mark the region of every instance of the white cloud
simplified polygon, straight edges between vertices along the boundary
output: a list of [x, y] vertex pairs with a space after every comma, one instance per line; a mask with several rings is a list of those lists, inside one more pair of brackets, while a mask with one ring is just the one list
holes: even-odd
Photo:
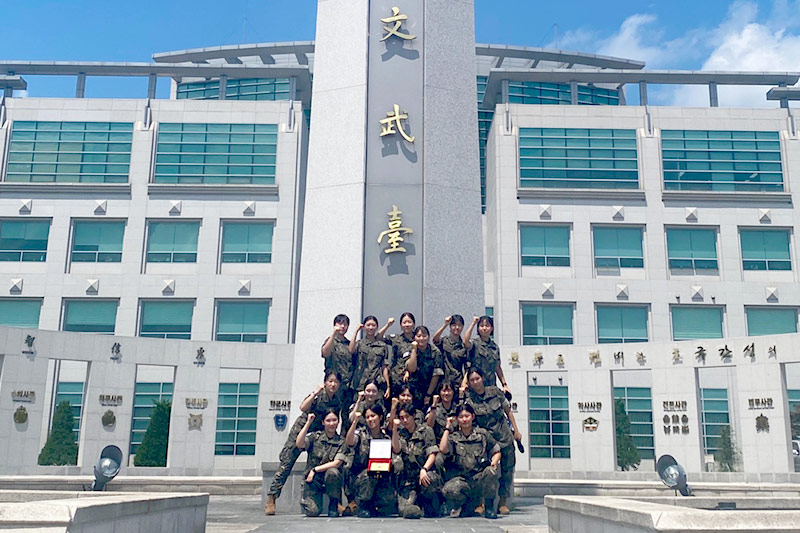
[[[756, 71], [800, 71], [800, 34], [792, 33], [787, 26], [775, 26], [776, 18], [764, 23], [757, 22], [757, 10], [755, 4], [737, 3], [730, 10], [728, 16], [711, 35], [716, 44], [702, 65], [701, 70]], [[774, 107], [778, 104], [773, 101], [767, 101], [765, 95], [769, 87], [759, 86], [727, 86], [719, 88], [720, 105], [727, 107]], [[675, 89], [669, 103], [673, 105], [694, 106], [708, 106], [708, 92], [706, 87], [680, 87]], [[784, 3], [779, 8], [778, 13], [784, 10]]]
[[15, 90], [13, 93], [13, 97], [20, 98], [27, 98], [29, 95], [28, 90]]
[[644, 61], [648, 68], [663, 68], [677, 61], [685, 61], [697, 57], [698, 52], [697, 47], [700, 31], [696, 29], [689, 30], [683, 35], [674, 39], [664, 39], [664, 30], [657, 25], [657, 19], [654, 15], [646, 14], [635, 14], [625, 19], [617, 32], [610, 37], [600, 42], [597, 50], [599, 54], [633, 59]]

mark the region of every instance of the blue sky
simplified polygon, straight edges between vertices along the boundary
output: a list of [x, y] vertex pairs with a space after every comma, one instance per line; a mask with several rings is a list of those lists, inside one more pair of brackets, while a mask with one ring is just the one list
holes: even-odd
[[[476, 0], [476, 38], [478, 42], [561, 48], [645, 60], [649, 68], [729, 70], [800, 70], [800, 0], [725, 1], [717, 0], [658, 2], [650, 3], [626, 0], [611, 2], [548, 2], [532, 0]], [[5, 1], [0, 59], [37, 60], [148, 61], [154, 52], [249, 42], [313, 40], [316, 15], [316, 0], [231, 0], [225, 3], [206, 0], [139, 1], [55, 0]], [[141, 96], [146, 82], [91, 78], [87, 85], [87, 96], [102, 96], [110, 92], [118, 96]], [[29, 79], [30, 96], [63, 96], [74, 92], [73, 79]], [[731, 89], [720, 93], [723, 104], [747, 104], [754, 98], [763, 103], [763, 90]], [[666, 89], [656, 96], [668, 104], [671, 99], [690, 100], [707, 98], [702, 91]]]

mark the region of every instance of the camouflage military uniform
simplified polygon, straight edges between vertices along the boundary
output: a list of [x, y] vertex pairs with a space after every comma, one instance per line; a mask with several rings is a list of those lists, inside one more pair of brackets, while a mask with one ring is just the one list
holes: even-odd
[[443, 403], [440, 403], [434, 408], [435, 416], [433, 429], [437, 443], [440, 442], [442, 435], [447, 424], [447, 417], [456, 417], [456, 411], [457, 405], [453, 400], [449, 409], [446, 408]]
[[456, 337], [450, 335], [441, 338], [437, 346], [442, 353], [444, 368], [444, 382], [454, 383], [454, 388], [456, 393], [463, 380], [464, 375], [463, 373], [468, 361], [468, 354], [460, 336]]
[[475, 391], [470, 389], [467, 395], [466, 402], [472, 406], [476, 414], [476, 424], [480, 427], [486, 429], [494, 440], [499, 445], [501, 453], [501, 469], [499, 495], [501, 499], [508, 498], [512, 487], [515, 462], [514, 436], [509, 426], [505, 412], [510, 406], [502, 392], [498, 387], [486, 386], [483, 395], [478, 395]]
[[[367, 471], [371, 442], [374, 438], [368, 428], [356, 429], [356, 445], [347, 448], [350, 463], [348, 479], [352, 485], [352, 489], [359, 511], [366, 510], [373, 516], [389, 516], [395, 511], [397, 503], [396, 495], [392, 486], [391, 473], [371, 473]], [[389, 435], [381, 429], [381, 436], [376, 438], [390, 439]]]
[[356, 345], [356, 367], [353, 378], [353, 387], [356, 392], [363, 391], [368, 381], [375, 380], [385, 388], [385, 380], [383, 376], [383, 369], [388, 363], [389, 348], [382, 339], [366, 340], [368, 339], [360, 339]]
[[491, 337], [485, 343], [479, 335], [471, 339], [471, 347], [469, 352], [467, 366], [470, 368], [478, 368], [483, 375], [485, 387], [496, 386], [497, 382], [496, 368], [500, 363], [500, 355], [498, 346]]
[[[340, 468], [331, 468], [323, 472], [316, 473], [311, 483], [304, 482], [303, 496], [300, 503], [306, 515], [311, 517], [319, 516], [322, 508], [322, 495], [327, 494], [332, 500], [341, 500], [342, 476]], [[318, 431], [307, 435], [307, 441], [308, 461], [305, 476], [315, 467], [337, 459], [345, 461], [344, 440], [338, 433], [329, 438], [324, 431]]]
[[449, 436], [449, 443], [450, 451], [447, 455], [445, 462], [449, 479], [444, 485], [442, 492], [450, 509], [456, 510], [460, 508], [467, 510], [472, 510], [480, 503], [480, 499], [492, 500], [497, 496], [499, 473], [498, 469], [490, 466], [491, 456], [501, 450], [485, 429], [474, 427], [469, 435], [465, 436], [459, 429], [454, 429]]
[[443, 376], [444, 373], [443, 368], [441, 352], [433, 345], [429, 343], [424, 350], [418, 350], [417, 357], [417, 370], [409, 375], [409, 379], [408, 384], [412, 392], [414, 406], [420, 409], [423, 405], [424, 397], [428, 396], [428, 390], [431, 382], [434, 376]]
[[406, 369], [406, 364], [410, 355], [413, 338], [409, 338], [402, 334], [400, 335], [391, 335], [388, 340], [390, 352], [391, 361], [388, 362], [391, 385], [392, 395], [397, 397], [403, 384], [403, 379]]
[[408, 511], [411, 506], [419, 506], [424, 512], [426, 516], [439, 516], [439, 490], [441, 486], [441, 477], [434, 464], [428, 472], [431, 483], [426, 487], [421, 486], [419, 482], [420, 472], [430, 454], [438, 452], [438, 446], [432, 429], [426, 425], [417, 425], [415, 432], [409, 433], [405, 428], [400, 428], [399, 435], [401, 450], [397, 457], [400, 461], [394, 462], [396, 469], [398, 497], [398, 509], [401, 515]]
[[354, 368], [353, 357], [349, 350], [349, 341], [345, 338], [334, 341], [331, 353], [328, 357], [325, 357], [325, 374], [331, 371], [338, 373], [340, 377], [340, 390], [346, 406], [355, 399], [352, 387], [352, 380]]
[[[296, 438], [308, 419], [308, 413], [301, 413], [293, 425], [288, 435], [284, 446], [279, 455], [280, 463], [267, 494], [279, 497], [283, 487], [290, 474], [293, 467], [302, 452], [296, 445]], [[309, 429], [309, 433], [323, 430], [322, 420], [329, 409], [333, 409], [341, 418], [342, 404], [342, 397], [338, 391], [332, 398], [326, 392], [322, 391], [318, 397], [313, 401], [310, 412], [315, 414], [316, 418]]]

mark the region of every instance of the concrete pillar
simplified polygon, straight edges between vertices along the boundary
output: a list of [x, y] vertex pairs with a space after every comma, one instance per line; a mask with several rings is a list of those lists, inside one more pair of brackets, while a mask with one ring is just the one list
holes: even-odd
[[227, 86], [228, 76], [224, 74], [219, 77], [219, 100], [226, 100]]
[[150, 74], [148, 82], [148, 98], [153, 99], [156, 97], [157, 79], [157, 74]]
[[709, 92], [710, 107], [718, 107], [719, 103], [718, 98], [717, 82], [710, 82], [708, 86]]
[[85, 94], [85, 90], [86, 76], [84, 73], [79, 73], [77, 77], [76, 86], [76, 98], [84, 98]]
[[643, 81], [639, 81], [639, 97], [641, 106], [647, 106], [648, 104], [647, 87], [647, 83]]
[[570, 81], [570, 105], [578, 105], [578, 85], [577, 81]]

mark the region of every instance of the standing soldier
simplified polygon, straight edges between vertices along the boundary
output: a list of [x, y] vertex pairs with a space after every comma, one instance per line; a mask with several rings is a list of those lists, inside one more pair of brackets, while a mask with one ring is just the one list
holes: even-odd
[[352, 354], [349, 349], [350, 341], [345, 337], [350, 321], [347, 315], [339, 314], [334, 319], [334, 328], [332, 333], [324, 342], [321, 349], [321, 355], [325, 362], [325, 373], [332, 371], [338, 373], [341, 379], [340, 387], [343, 400], [347, 407], [355, 400], [352, 385], [352, 379], [354, 367]]
[[[378, 323], [377, 318], [371, 315], [366, 317], [358, 327], [349, 345], [349, 350], [356, 358], [352, 384], [356, 392], [364, 391], [367, 383], [373, 381], [387, 391], [384, 397], [388, 399], [389, 372], [387, 366], [389, 362], [389, 348], [383, 339], [377, 337]], [[357, 339], [357, 333], [363, 329], [364, 333], [363, 339]]]
[[[445, 318], [444, 324], [435, 332], [432, 342], [437, 346], [442, 353], [444, 368], [444, 381], [461, 385], [463, 381], [464, 371], [467, 365], [468, 357], [468, 352], [463, 342], [461, 335], [464, 325], [464, 320], [461, 315], [455, 314]], [[449, 325], [449, 334], [443, 338], [442, 335]]]
[[[404, 375], [406, 371], [406, 363], [411, 354], [411, 344], [414, 340], [415, 317], [411, 312], [406, 312], [401, 315], [400, 322], [402, 333], [399, 335], [390, 335], [386, 342], [389, 344], [390, 351], [389, 355], [391, 360], [388, 362], [390, 381], [389, 396], [397, 396], [404, 382]], [[378, 338], [383, 338], [386, 331], [390, 325], [394, 323], [394, 319], [390, 318], [387, 323], [378, 333]]]
[[397, 476], [398, 508], [400, 515], [404, 518], [420, 518], [424, 515], [428, 517], [438, 517], [440, 508], [439, 491], [441, 484], [441, 477], [435, 469], [435, 460], [439, 450], [432, 429], [426, 425], [417, 424], [414, 416], [416, 411], [411, 404], [401, 404], [398, 408], [398, 419], [393, 420], [392, 443], [392, 450], [397, 459], [395, 472]]
[[451, 516], [467, 516], [479, 503], [482, 497], [485, 502], [485, 517], [493, 519], [498, 517], [493, 504], [498, 492], [498, 465], [501, 459], [500, 448], [485, 429], [474, 427], [475, 413], [470, 404], [462, 404], [457, 410], [456, 416], [459, 428], [453, 432], [453, 417], [448, 418], [439, 446], [440, 453], [445, 454], [448, 476], [453, 475], [444, 485], [442, 492], [447, 502], [448, 508], [452, 510]]
[[339, 421], [339, 415], [331, 409], [324, 415], [323, 422], [324, 430], [307, 434], [316, 416], [312, 413], [296, 438], [296, 445], [300, 450], [308, 449], [308, 459], [303, 496], [301, 500], [301, 506], [307, 516], [312, 517], [320, 516], [322, 505], [322, 494], [329, 495], [328, 517], [339, 517], [338, 505], [341, 498], [342, 480], [341, 466], [345, 459], [343, 438], [337, 432]]
[[314, 392], [307, 396], [300, 405], [301, 414], [295, 422], [290, 431], [285, 444], [279, 455], [280, 464], [271, 483], [265, 508], [265, 515], [274, 515], [276, 511], [276, 500], [280, 495], [285, 483], [288, 478], [295, 463], [303, 451], [295, 445], [297, 436], [305, 425], [311, 412], [315, 417], [315, 421], [310, 428], [311, 432], [323, 430], [322, 422], [325, 413], [331, 410], [337, 413], [341, 413], [343, 406], [339, 388], [340, 381], [337, 374], [333, 372], [326, 373], [324, 384], [317, 387]]
[[445, 381], [440, 388], [439, 395], [434, 395], [432, 405], [426, 417], [426, 424], [434, 430], [435, 438], [438, 443], [441, 438], [445, 427], [446, 427], [448, 418], [456, 416], [456, 410], [457, 406], [453, 400], [454, 396], [454, 387], [452, 383]]
[[[485, 387], [496, 386], [499, 377], [503, 391], [510, 400], [511, 392], [507, 385], [501, 366], [499, 348], [493, 339], [494, 326], [492, 317], [485, 315], [480, 317], [474, 317], [464, 337], [464, 345], [468, 352], [467, 367], [472, 368], [477, 368], [484, 377]], [[472, 339], [472, 332], [477, 324], [478, 335]], [[466, 390], [468, 385], [466, 379], [462, 383], [462, 390]]]
[[[362, 518], [368, 518], [372, 516], [388, 516], [392, 514], [397, 504], [396, 496], [392, 487], [390, 474], [386, 472], [368, 472], [368, 465], [372, 439], [386, 439], [390, 438], [382, 427], [384, 415], [384, 409], [379, 403], [366, 408], [363, 415], [359, 410], [353, 413], [354, 419], [346, 436], [345, 442], [348, 448], [348, 454], [352, 456], [352, 461], [349, 478], [353, 486], [352, 491], [355, 495], [358, 516]], [[363, 424], [358, 422], [363, 420]]]
[[[477, 425], [487, 430], [500, 447], [501, 455], [501, 469], [498, 514], [506, 514], [510, 512], [507, 502], [513, 483], [513, 474], [516, 460], [514, 446], [514, 441], [521, 441], [522, 436], [519, 431], [508, 401], [498, 387], [491, 386], [485, 387], [482, 373], [476, 368], [471, 368], [467, 373], [470, 389], [465, 402], [473, 407], [476, 417]], [[512, 423], [513, 435], [509, 426], [507, 420]]]
[[407, 382], [412, 391], [414, 398], [414, 406], [419, 409], [430, 405], [433, 393], [436, 389], [440, 379], [444, 373], [443, 368], [441, 354], [435, 346], [429, 342], [430, 336], [428, 328], [424, 326], [418, 326], [414, 333], [414, 340], [411, 345], [411, 354], [406, 364], [407, 376]]

